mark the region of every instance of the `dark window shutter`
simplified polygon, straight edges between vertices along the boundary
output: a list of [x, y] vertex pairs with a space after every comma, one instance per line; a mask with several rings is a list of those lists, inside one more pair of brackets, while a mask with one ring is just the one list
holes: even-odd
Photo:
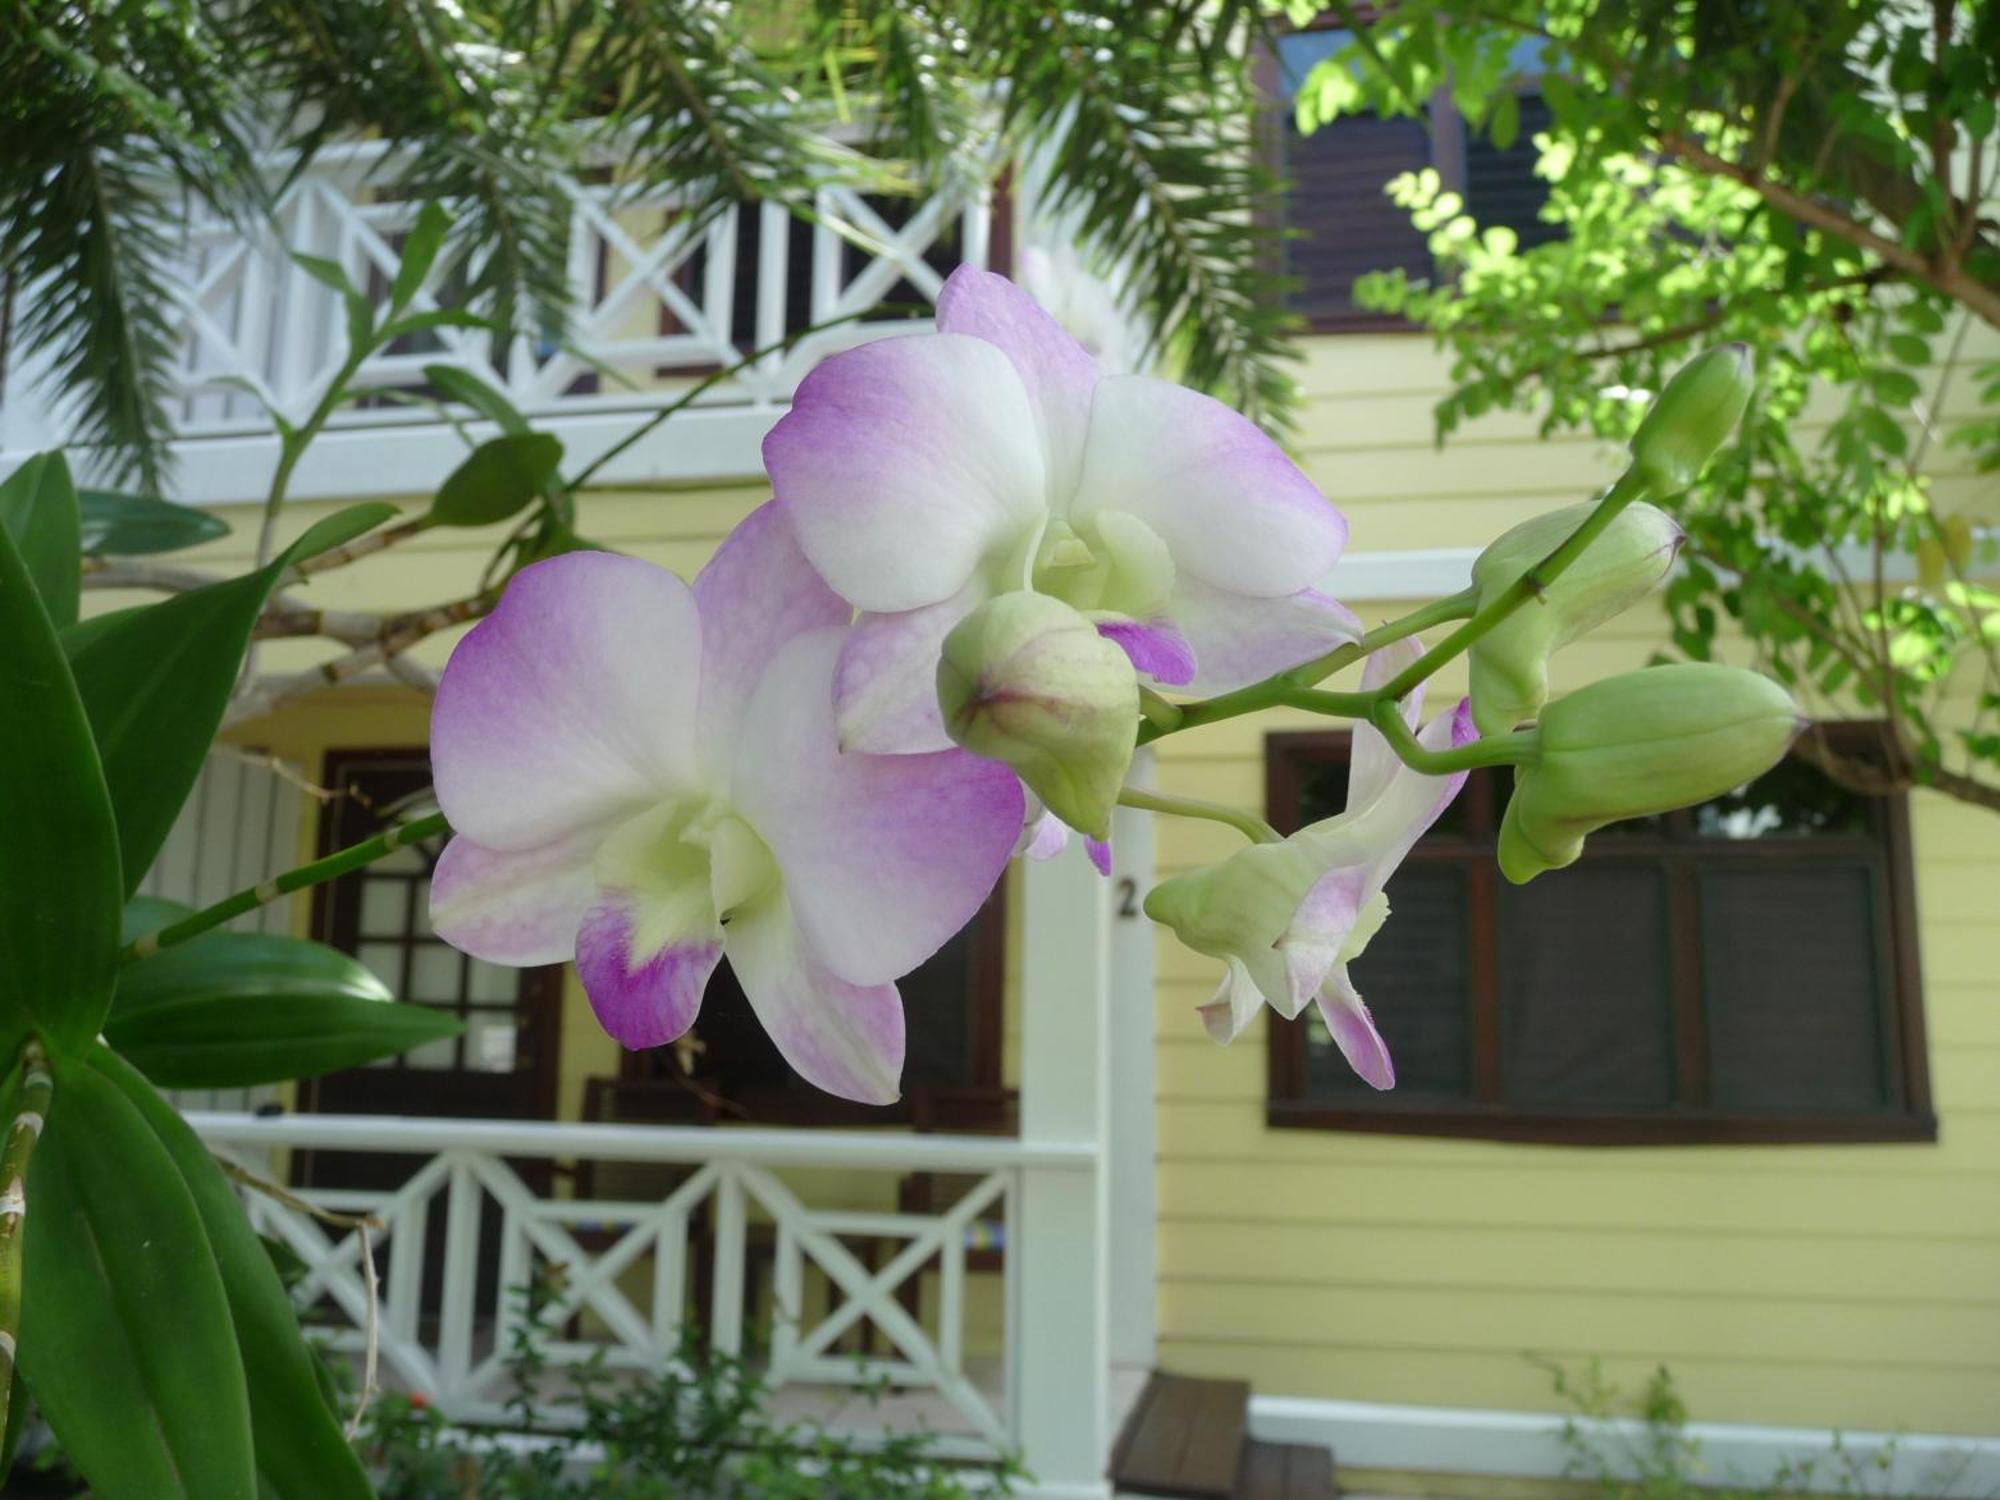
[[1869, 1110], [1895, 1103], [1887, 1090], [1883, 1032], [1877, 997], [1882, 980], [1876, 904], [1867, 867], [1816, 864], [1811, 865], [1707, 870], [1700, 876], [1701, 942], [1714, 1101], [1720, 1107], [1750, 1110]]
[[1408, 214], [1383, 191], [1393, 177], [1431, 164], [1427, 125], [1412, 118], [1344, 117], [1304, 138], [1287, 129], [1284, 170], [1288, 178], [1286, 270], [1301, 282], [1292, 299], [1292, 307], [1317, 325], [1378, 321], [1378, 317], [1354, 306], [1353, 285], [1362, 274], [1400, 268], [1413, 276], [1430, 277], [1433, 268], [1425, 234], [1411, 226]]
[[1500, 897], [1498, 973], [1503, 1021], [1503, 1077], [1506, 1100], [1513, 1105], [1654, 1109], [1671, 1104], [1674, 1089], [1665, 875], [1657, 867], [1598, 864], [1545, 874], [1526, 886], [1503, 886]]
[[[1388, 893], [1393, 915], [1351, 967], [1350, 974], [1386, 1041], [1397, 1071], [1397, 1097], [1423, 1096], [1464, 1097], [1471, 1088], [1471, 1053], [1467, 996], [1470, 979], [1470, 957], [1466, 940], [1469, 873], [1464, 867], [1411, 865], [1393, 877]], [[1307, 1063], [1308, 1088], [1332, 1095], [1372, 1092], [1369, 1086], [1353, 1074], [1317, 1021]]]
[[1469, 132], [1465, 147], [1466, 208], [1482, 229], [1499, 224], [1513, 229], [1523, 250], [1563, 237], [1559, 226], [1543, 222], [1538, 216], [1549, 195], [1549, 183], [1534, 173], [1539, 154], [1532, 137], [1547, 128], [1552, 116], [1547, 105], [1537, 94], [1520, 97], [1520, 124], [1515, 140], [1505, 148], [1497, 147], [1488, 136]]

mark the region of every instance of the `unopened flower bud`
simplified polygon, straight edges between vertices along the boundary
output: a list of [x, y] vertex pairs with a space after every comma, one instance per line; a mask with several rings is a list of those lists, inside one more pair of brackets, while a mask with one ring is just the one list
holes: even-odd
[[[1679, 525], [1657, 507], [1640, 501], [1629, 506], [1562, 572], [1469, 649], [1471, 712], [1481, 736], [1499, 736], [1535, 714], [1548, 699], [1548, 657], [1556, 650], [1632, 606], [1665, 577], [1685, 536]], [[1473, 566], [1472, 577], [1481, 607], [1509, 588], [1581, 526], [1596, 506], [1593, 501], [1540, 515], [1510, 530], [1485, 549]]]
[[1668, 382], [1646, 414], [1630, 444], [1634, 468], [1649, 479], [1652, 494], [1665, 496], [1687, 489], [1707, 462], [1729, 439], [1746, 409], [1755, 382], [1748, 346], [1732, 344], [1708, 350], [1681, 367]]
[[1653, 815], [1708, 800], [1755, 778], [1782, 758], [1803, 723], [1793, 699], [1779, 684], [1755, 672], [1711, 664], [1678, 664], [1640, 670], [1600, 680], [1547, 706], [1537, 727], [1538, 757], [1521, 768], [1500, 832], [1498, 854], [1501, 871], [1515, 884], [1571, 863], [1581, 854], [1585, 835], [1613, 821]]
[[1001, 595], [980, 606], [946, 636], [936, 679], [945, 728], [956, 743], [975, 754], [1006, 763], [1061, 821], [1094, 838], [1108, 838], [1112, 811], [1133, 753], [1139, 718], [1138, 686], [1130, 658], [1079, 611], [1047, 595], [1023, 591]]

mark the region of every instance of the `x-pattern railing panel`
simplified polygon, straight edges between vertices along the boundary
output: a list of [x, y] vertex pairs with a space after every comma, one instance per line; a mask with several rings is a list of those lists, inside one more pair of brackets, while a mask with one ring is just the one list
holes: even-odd
[[[428, 1158], [395, 1190], [304, 1189], [316, 1207], [377, 1220], [367, 1251], [385, 1271], [372, 1311], [360, 1233], [263, 1194], [248, 1193], [256, 1224], [291, 1248], [305, 1268], [293, 1291], [299, 1305], [339, 1321], [328, 1336], [333, 1347], [359, 1353], [372, 1333], [389, 1376], [460, 1420], [497, 1420], [509, 1396], [510, 1352], [523, 1335], [556, 1367], [597, 1359], [606, 1367], [651, 1371], [676, 1358], [683, 1340], [692, 1267], [708, 1269], [709, 1304], [694, 1311], [711, 1348], [741, 1353], [760, 1309], [752, 1262], [769, 1247], [771, 1318], [767, 1379], [774, 1385], [874, 1382], [935, 1391], [995, 1453], [1011, 1448], [1009, 1423], [967, 1375], [962, 1361], [966, 1243], [979, 1223], [1013, 1216], [1016, 1172], [1006, 1167], [975, 1174], [959, 1199], [938, 1214], [874, 1213], [810, 1206], [770, 1169], [742, 1159], [685, 1164], [686, 1177], [654, 1199], [559, 1198], [538, 1192], [513, 1164], [494, 1153], [453, 1147]], [[934, 1266], [938, 1275], [935, 1332], [900, 1300]], [[861, 1331], [881, 1335], [889, 1352], [838, 1353], [835, 1343]], [[824, 1279], [826, 1310], [807, 1327], [807, 1276]], [[546, 1297], [530, 1312], [520, 1293], [539, 1269], [550, 1269]], [[871, 1269], [847, 1242], [894, 1248], [885, 1263]]]
[[[785, 210], [751, 203], [729, 210], [696, 233], [687, 232], [671, 198], [596, 180], [565, 183], [574, 207], [569, 268], [573, 321], [567, 344], [537, 347], [521, 337], [501, 348], [481, 329], [436, 328], [414, 349], [400, 349], [371, 359], [359, 372], [362, 385], [421, 391], [426, 363], [455, 363], [500, 385], [520, 408], [536, 415], [645, 407], [662, 380], [709, 373], [783, 337], [796, 289], [807, 292], [812, 321], [861, 318], [758, 363], [703, 397], [705, 406], [766, 406], [782, 400], [823, 353], [908, 326], [901, 318], [865, 319], [900, 281], [935, 299], [942, 276], [924, 257], [956, 226], [956, 258], [985, 263], [990, 206], [983, 190], [954, 190], [923, 201], [895, 228], [860, 192], [836, 184], [820, 191], [806, 264], [795, 263]], [[176, 369], [177, 422], [186, 437], [241, 435], [270, 429], [267, 407], [296, 423], [319, 401], [345, 350], [345, 315], [338, 296], [288, 259], [296, 251], [338, 263], [363, 292], [378, 299], [396, 271], [400, 237], [415, 222], [416, 204], [376, 196], [367, 153], [351, 153], [292, 179], [278, 204], [277, 233], [217, 218], [195, 219], [186, 232], [176, 303], [183, 343]], [[393, 402], [342, 413], [334, 425], [435, 422], [434, 412]], [[465, 269], [446, 255], [416, 295], [413, 312], [447, 304]], [[757, 229], [757, 253], [738, 254], [750, 227]]]

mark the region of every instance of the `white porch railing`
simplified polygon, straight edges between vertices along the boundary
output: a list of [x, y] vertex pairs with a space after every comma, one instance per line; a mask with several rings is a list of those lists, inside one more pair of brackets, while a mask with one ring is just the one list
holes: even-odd
[[[612, 443], [679, 381], [726, 367], [806, 326], [869, 313], [901, 282], [934, 299], [942, 279], [925, 254], [948, 243], [951, 263], [987, 264], [992, 227], [990, 194], [979, 186], [931, 198], [892, 216], [853, 188], [833, 183], [817, 193], [817, 223], [806, 225], [775, 204], [736, 206], [696, 234], [678, 223], [673, 199], [605, 181], [565, 181], [573, 211], [568, 267], [574, 321], [566, 344], [540, 347], [524, 336], [502, 343], [483, 330], [442, 328], [366, 363], [358, 385], [420, 392], [427, 363], [455, 364], [488, 379], [584, 459]], [[367, 293], [384, 296], [419, 205], [378, 194], [384, 145], [363, 144], [326, 151], [285, 188], [273, 226], [248, 236], [232, 221], [199, 214], [188, 223], [178, 274], [174, 410], [181, 497], [202, 503], [258, 498], [268, 481], [273, 443], [267, 405], [296, 423], [316, 404], [346, 352], [345, 319], [339, 296], [290, 260], [299, 251], [334, 261]], [[755, 473], [757, 440], [819, 357], [908, 321], [863, 318], [763, 358], [702, 396], [697, 410], [676, 421], [676, 438], [631, 456], [605, 478], [719, 478]], [[340, 413], [319, 448], [334, 461], [304, 466], [292, 488], [300, 496], [404, 493], [440, 477], [463, 448], [433, 411], [392, 400]], [[0, 465], [64, 440], [66, 421], [34, 388], [38, 373], [30, 350], [9, 374], [0, 422]], [[445, 259], [415, 299], [414, 311], [447, 303], [454, 267]]]
[[[504, 1422], [513, 1386], [508, 1354], [524, 1331], [556, 1369], [598, 1358], [607, 1370], [659, 1371], [676, 1358], [690, 1323], [722, 1354], [752, 1354], [772, 1389], [881, 1383], [896, 1394], [881, 1410], [885, 1426], [910, 1415], [936, 1433], [942, 1454], [976, 1459], [1021, 1451], [1020, 1295], [1014, 1251], [1024, 1173], [1091, 1174], [1096, 1154], [1087, 1147], [967, 1137], [343, 1116], [252, 1116], [195, 1112], [189, 1119], [216, 1150], [259, 1167], [271, 1152], [305, 1149], [415, 1160], [412, 1176], [392, 1191], [305, 1189], [313, 1204], [381, 1220], [369, 1241], [381, 1292], [374, 1325], [385, 1379], [464, 1423]], [[369, 1334], [371, 1307], [360, 1236], [252, 1191], [245, 1196], [257, 1227], [291, 1247], [307, 1269], [294, 1294], [323, 1320], [331, 1346], [359, 1355]], [[556, 1196], [528, 1185], [523, 1164], [642, 1164], [679, 1177], [655, 1196]], [[949, 1175], [958, 1196], [935, 1213], [888, 1212], [816, 1203], [802, 1169], [840, 1169], [843, 1199], [895, 1197], [865, 1190], [919, 1172]], [[1002, 1346], [980, 1358], [969, 1356], [966, 1335], [969, 1248], [1001, 1252]], [[553, 1274], [549, 1298], [532, 1327], [520, 1293], [538, 1268]], [[552, 1423], [574, 1417], [557, 1382], [535, 1405]], [[869, 1334], [859, 1349], [836, 1351], [839, 1340]]]

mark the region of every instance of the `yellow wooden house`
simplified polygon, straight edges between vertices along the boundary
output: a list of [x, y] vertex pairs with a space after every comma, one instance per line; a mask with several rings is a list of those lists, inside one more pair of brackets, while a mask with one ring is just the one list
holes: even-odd
[[[1757, 1476], [1832, 1445], [1890, 1453], [1902, 1489], [1949, 1463], [1970, 1495], [2000, 1487], [2000, 819], [1926, 793], [1862, 802], [1790, 764], [1730, 800], [1599, 837], [1578, 867], [1516, 892], [1492, 868], [1496, 788], [1479, 778], [1389, 888], [1396, 915], [1357, 970], [1400, 1063], [1395, 1093], [1361, 1088], [1308, 1023], [1263, 1025], [1218, 1050], [1195, 1015], [1217, 975], [1137, 915], [1148, 882], [1228, 853], [1234, 835], [1210, 823], [1120, 824], [1109, 881], [1073, 858], [1017, 869], [980, 922], [908, 984], [912, 1060], [904, 1105], [871, 1114], [793, 1084], [720, 980], [689, 1048], [625, 1056], [597, 1029], [572, 975], [492, 969], [456, 955], [426, 928], [422, 849], [330, 887], [286, 920], [358, 954], [406, 998], [459, 1012], [463, 1038], [273, 1097], [188, 1100], [218, 1148], [273, 1159], [310, 1193], [380, 1211], [386, 1372], [472, 1422], [495, 1414], [507, 1287], [539, 1262], [567, 1268], [554, 1355], [641, 1366], [665, 1357], [689, 1317], [725, 1348], [753, 1348], [799, 1409], [859, 1375], [890, 1382], [868, 1421], [924, 1424], [965, 1456], [1021, 1451], [1043, 1497], [1108, 1495], [1120, 1432], [1183, 1421], [1140, 1404], [1152, 1372], [1231, 1383], [1250, 1441], [1335, 1453], [1350, 1491], [1547, 1494], [1568, 1461], [1548, 1360], [1632, 1386], [1665, 1363], [1694, 1414], [1713, 1475]], [[935, 289], [957, 260], [1011, 268], [1024, 244], [1059, 239], [1026, 192], [934, 201], [899, 216], [835, 187], [822, 206], [859, 239], [747, 206], [690, 240], [661, 206], [612, 205], [578, 187], [577, 339], [592, 363], [454, 332], [364, 374], [415, 388], [438, 359], [481, 372], [564, 444], [569, 473], [615, 444], [671, 391], [806, 322]], [[1493, 417], [1434, 448], [1429, 414], [1446, 374], [1424, 337], [1352, 318], [1347, 289], [1356, 270], [1422, 259], [1379, 184], [1416, 144], [1384, 130], [1298, 157], [1306, 313], [1299, 460], [1353, 524], [1332, 591], [1372, 621], [1464, 586], [1476, 550], [1522, 518], [1585, 497], [1617, 471], [1618, 455], [1587, 441], [1538, 441], [1527, 419]], [[426, 785], [427, 682], [454, 639], [442, 632], [399, 667], [311, 688], [327, 642], [267, 642], [256, 665], [274, 708], [234, 723], [150, 888], [205, 900], [363, 834]], [[173, 561], [228, 572], [248, 567], [276, 443], [244, 380], [284, 410], [310, 400], [339, 356], [339, 315], [320, 284], [219, 224], [189, 232], [177, 495], [230, 523], [232, 535]], [[804, 369], [839, 342], [882, 334], [864, 322], [755, 365], [609, 462], [581, 504], [581, 532], [689, 575], [766, 494], [757, 445]], [[1346, 746], [1320, 724], [1280, 715], [1175, 736], [1149, 767], [1162, 788], [1261, 808], [1281, 828], [1339, 808]], [[465, 449], [431, 409], [374, 403], [343, 415], [294, 477], [285, 534], [359, 497], [422, 501]], [[295, 592], [315, 609], [381, 613], [472, 595], [498, 533], [434, 530]], [[289, 190], [287, 235], [365, 279], [389, 266], [411, 206], [369, 200], [360, 151], [326, 158]], [[313, 1267], [301, 1296], [359, 1333], [361, 1245], [267, 1204], [260, 1210]], [[1557, 658], [1568, 683], [1643, 664], [1665, 641], [1663, 615], [1638, 610]], [[0, 415], [0, 467], [62, 438], [18, 371]], [[1474, 208], [1522, 213], [1519, 160], [1456, 154]], [[1993, 483], [1934, 446], [1937, 482], [1954, 509], [2000, 519]]]

